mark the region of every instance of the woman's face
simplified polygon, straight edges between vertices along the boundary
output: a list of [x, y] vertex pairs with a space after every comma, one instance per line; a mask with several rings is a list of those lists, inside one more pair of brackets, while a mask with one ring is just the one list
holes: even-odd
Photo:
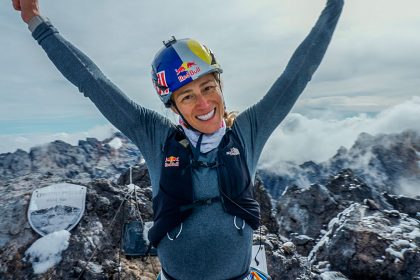
[[[218, 82], [212, 73], [203, 76], [182, 87], [174, 92], [172, 97], [177, 107], [183, 116], [190, 125], [202, 133], [209, 134], [216, 132], [220, 128], [224, 112], [224, 105], [221, 90]], [[173, 111], [178, 114], [177, 110], [172, 106]]]

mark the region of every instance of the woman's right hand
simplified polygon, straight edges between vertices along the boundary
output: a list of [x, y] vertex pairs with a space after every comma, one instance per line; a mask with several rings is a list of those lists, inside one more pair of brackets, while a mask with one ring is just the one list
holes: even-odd
[[21, 11], [21, 16], [24, 22], [27, 23], [35, 16], [36, 16], [40, 15], [39, 8], [38, 0], [12, 0], [13, 6], [15, 10], [20, 11]]

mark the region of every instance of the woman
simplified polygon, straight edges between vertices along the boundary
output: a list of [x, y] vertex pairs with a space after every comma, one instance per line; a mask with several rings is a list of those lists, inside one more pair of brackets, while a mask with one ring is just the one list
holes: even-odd
[[138, 146], [147, 163], [152, 183], [155, 223], [149, 234], [150, 241], [157, 249], [163, 272], [162, 279], [244, 279], [250, 275], [251, 250], [253, 230], [259, 227], [259, 206], [253, 198], [251, 192], [259, 156], [269, 136], [289, 112], [322, 60], [342, 10], [343, 0], [329, 0], [313, 29], [294, 53], [284, 72], [260, 101], [236, 117], [226, 112], [220, 80], [221, 68], [212, 52], [203, 45], [193, 39], [168, 40], [157, 54], [152, 65], [152, 79], [157, 92], [164, 104], [180, 116], [180, 126], [175, 126], [171, 121], [154, 111], [145, 108], [128, 99], [114, 84], [110, 82], [89, 58], [62, 37], [51, 23], [40, 15], [37, 0], [13, 0], [14, 9], [21, 11], [22, 19], [28, 24], [32, 34], [62, 74], [86, 96], [91, 99], [104, 116]]

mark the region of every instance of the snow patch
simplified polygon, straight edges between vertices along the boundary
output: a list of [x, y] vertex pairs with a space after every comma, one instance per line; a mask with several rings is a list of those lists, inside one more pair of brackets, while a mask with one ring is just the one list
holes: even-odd
[[391, 255], [395, 257], [395, 259], [404, 260], [403, 253], [399, 251], [392, 249], [394, 248], [388, 247], [385, 251]]
[[109, 146], [116, 150], [120, 149], [123, 145], [123, 143], [121, 139], [117, 137], [116, 137], [108, 143]]
[[323, 280], [342, 280], [346, 279], [340, 272], [332, 271], [325, 271], [320, 274], [320, 278]]
[[129, 192], [133, 192], [134, 190], [138, 191], [136, 190], [140, 190], [140, 187], [132, 183], [128, 184], [127, 187]]
[[403, 261], [405, 252], [409, 250], [412, 251], [418, 250], [416, 244], [411, 241], [420, 238], [419, 224], [415, 219], [408, 218], [406, 214], [402, 214], [402, 219], [399, 226], [390, 227], [390, 236], [395, 236], [395, 238], [389, 246], [389, 247], [385, 249], [386, 252], [395, 258], [394, 262]]
[[88, 265], [89, 271], [94, 272], [92, 273], [98, 274], [103, 272], [103, 269], [101, 265], [96, 264], [92, 262], [89, 262]]
[[148, 221], [150, 222], [145, 222], [144, 224], [143, 235], [143, 239], [146, 243], [146, 245], [149, 245], [148, 233], [150, 229], [153, 225], [153, 221]]
[[[405, 233], [405, 237], [411, 240], [415, 240], [416, 238], [420, 238], [420, 231], [418, 227], [415, 228], [410, 232], [406, 234]], [[419, 226], [418, 224], [417, 226]]]
[[61, 256], [62, 252], [68, 248], [70, 235], [72, 234], [66, 230], [61, 230], [49, 234], [37, 240], [29, 247], [25, 253], [25, 260], [32, 263], [33, 269], [35, 274], [41, 274], [43, 273], [60, 262], [62, 258]]

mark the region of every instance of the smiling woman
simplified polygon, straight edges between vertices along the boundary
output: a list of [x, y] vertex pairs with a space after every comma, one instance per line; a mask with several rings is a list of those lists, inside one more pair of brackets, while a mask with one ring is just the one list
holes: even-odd
[[260, 101], [233, 119], [226, 111], [220, 80], [221, 68], [211, 50], [194, 39], [168, 40], [156, 55], [152, 65], [152, 80], [159, 97], [164, 104], [180, 116], [180, 125], [175, 125], [167, 118], [130, 100], [117, 86], [113, 84], [85, 54], [61, 36], [51, 22], [40, 15], [37, 0], [13, 0], [14, 9], [21, 11], [22, 19], [27, 22], [34, 38], [39, 43], [58, 70], [86, 96], [90, 99], [106, 118], [137, 145], [146, 160], [152, 182], [154, 222], [148, 236], [151, 245], [156, 247], [162, 267], [161, 279], [235, 279], [239, 280], [265, 278], [269, 279], [269, 275], [259, 274], [250, 267], [253, 233], [260, 225], [259, 205], [252, 195], [257, 163], [267, 139], [289, 112], [322, 60], [331, 39], [343, 6], [343, 0], [329, 0], [314, 27], [294, 53], [284, 72]]
[[224, 103], [221, 90], [217, 78], [211, 73], [209, 73], [175, 91], [173, 95], [171, 108], [175, 113], [180, 115], [184, 124], [188, 126], [191, 129], [207, 134], [211, 134], [215, 132], [223, 126], [224, 107]]

